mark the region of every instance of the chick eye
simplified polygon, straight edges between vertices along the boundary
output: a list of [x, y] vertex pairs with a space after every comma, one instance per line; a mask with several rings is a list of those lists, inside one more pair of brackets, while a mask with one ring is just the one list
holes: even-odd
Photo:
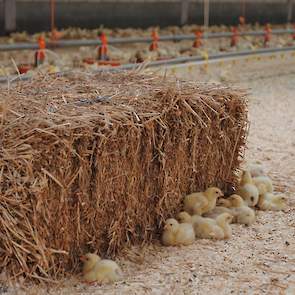
[[253, 196], [249, 199], [252, 201], [254, 201], [254, 197]]

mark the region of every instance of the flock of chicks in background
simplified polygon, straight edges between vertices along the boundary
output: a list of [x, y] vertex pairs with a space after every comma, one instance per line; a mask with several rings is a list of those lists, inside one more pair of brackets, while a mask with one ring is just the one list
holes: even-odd
[[[167, 42], [160, 42], [157, 50], [150, 51], [151, 44], [144, 44], [114, 45], [108, 44], [108, 54], [111, 61], [117, 65], [128, 63], [133, 63], [148, 62], [156, 60], [162, 60], [184, 56], [200, 56], [206, 61], [210, 55], [222, 52], [228, 52], [240, 50], [255, 50], [264, 46], [264, 39], [260, 36], [246, 36], [240, 35], [236, 44], [232, 47], [229, 38], [215, 39], [198, 39], [200, 42], [199, 47], [194, 46], [195, 40], [184, 40], [177, 42], [173, 41]], [[82, 47], [72, 49], [66, 48], [54, 48], [53, 50], [45, 49], [46, 57], [43, 64], [39, 63], [37, 68], [32, 65], [34, 53], [31, 51], [14, 51], [0, 52], [0, 76], [7, 76], [27, 72], [31, 74], [38, 73], [55, 73], [70, 70], [74, 68], [82, 69], [95, 70], [102, 67], [107, 67], [111, 65], [97, 63], [96, 57], [98, 52], [96, 46], [80, 46]], [[150, 37], [153, 31], [157, 31], [161, 35], [168, 35], [195, 34], [204, 30], [203, 26], [195, 25], [189, 25], [181, 27], [173, 26], [164, 28], [152, 27], [145, 29], [136, 29], [132, 28], [122, 29], [112, 29], [101, 27], [91, 30], [76, 28], [61, 29], [57, 32], [58, 40], [85, 39], [97, 39], [101, 32], [104, 32], [108, 38]], [[45, 37], [47, 43], [52, 42], [53, 37], [52, 32], [41, 32], [31, 35], [25, 32], [17, 32], [8, 37], [0, 37], [0, 44], [12, 44], [20, 42], [37, 42], [40, 36]], [[290, 38], [291, 34], [280, 35], [274, 34], [271, 38], [269, 45], [279, 47], [290, 46], [294, 45], [294, 40]], [[233, 28], [226, 26], [211, 26], [206, 28], [207, 32], [217, 33], [224, 32], [232, 32]], [[239, 27], [240, 32], [256, 30], [263, 31], [265, 27], [258, 24], [253, 25], [249, 24], [244, 24]], [[286, 25], [272, 25], [274, 30], [275, 28], [285, 29]]]
[[[184, 207], [182, 212], [178, 213], [176, 219], [172, 218], [166, 220], [161, 239], [163, 246], [183, 246], [193, 244], [196, 238], [203, 239], [210, 239], [219, 240], [232, 238], [232, 233], [231, 223], [243, 224], [247, 226], [252, 225], [256, 219], [255, 209], [277, 211], [286, 209], [287, 205], [287, 198], [283, 195], [275, 195], [271, 179], [264, 172], [263, 167], [259, 164], [253, 164], [248, 169], [243, 171], [240, 183], [237, 192], [226, 199], [220, 189], [216, 187], [211, 187], [203, 192], [198, 192], [187, 195], [184, 199]], [[113, 260], [102, 259], [96, 254], [87, 253], [80, 260], [84, 261], [83, 274], [83, 278], [86, 283], [110, 283], [119, 280], [123, 277], [123, 273], [120, 267]]]

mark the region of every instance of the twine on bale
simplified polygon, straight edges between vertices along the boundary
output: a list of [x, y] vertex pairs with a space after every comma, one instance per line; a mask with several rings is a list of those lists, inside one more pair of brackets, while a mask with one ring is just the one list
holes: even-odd
[[210, 185], [217, 185], [225, 190], [237, 182], [236, 172], [242, 159], [248, 128], [245, 92], [214, 85], [199, 85], [195, 83], [159, 77], [152, 74], [123, 73], [73, 74], [66, 77], [53, 76], [39, 76], [28, 82], [18, 82], [9, 89], [0, 88], [0, 226], [1, 230], [0, 249], [0, 272], [4, 270], [13, 276], [21, 276], [48, 281], [57, 278], [68, 271], [73, 272], [77, 270], [79, 254], [97, 249], [101, 255], [112, 256], [132, 244], [142, 244], [151, 242], [156, 238], [164, 220], [179, 210], [185, 194], [205, 188]]

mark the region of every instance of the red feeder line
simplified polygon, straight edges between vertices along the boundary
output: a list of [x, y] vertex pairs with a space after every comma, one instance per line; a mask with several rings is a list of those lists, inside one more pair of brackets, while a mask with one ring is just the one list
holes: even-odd
[[43, 63], [45, 59], [45, 51], [46, 45], [45, 40], [43, 36], [41, 36], [38, 38], [38, 42], [39, 48], [35, 53], [35, 62], [34, 66], [36, 67]]
[[232, 30], [231, 42], [230, 46], [233, 47], [237, 46], [239, 34], [238, 29], [237, 27], [232, 27], [232, 28], [231, 32]]
[[267, 47], [269, 42], [270, 42], [271, 37], [271, 33], [272, 31], [270, 25], [271, 24], [267, 24], [264, 29], [264, 47]]
[[159, 36], [156, 30], [153, 30], [151, 34], [152, 40], [152, 42], [149, 48], [150, 51], [154, 51], [158, 49], [158, 46]]
[[107, 61], [98, 61], [98, 65], [103, 65], [110, 66], [114, 67], [122, 65], [121, 64], [119, 61], [111, 60]]
[[193, 44], [194, 49], [195, 48], [198, 48], [202, 46], [202, 38], [203, 34], [201, 30], [200, 32], [199, 30], [195, 32], [195, 40]]
[[105, 33], [101, 33], [100, 38], [102, 44], [101, 45], [100, 47], [99, 45], [98, 52], [98, 60], [109, 60], [108, 53], [108, 41], [106, 36]]

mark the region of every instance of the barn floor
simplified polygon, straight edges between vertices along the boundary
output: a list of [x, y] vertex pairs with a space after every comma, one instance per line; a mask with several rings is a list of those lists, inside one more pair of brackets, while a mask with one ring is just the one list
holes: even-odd
[[[235, 65], [227, 69], [227, 81], [250, 90], [249, 108], [251, 124], [247, 154], [247, 161], [260, 160], [273, 179], [276, 191], [286, 193], [290, 198], [289, 209], [285, 212], [258, 212], [258, 219], [254, 226], [248, 227], [233, 224], [233, 238], [227, 241], [219, 241], [197, 240], [193, 246], [178, 248], [165, 248], [158, 245], [147, 247], [141, 250], [137, 249], [130, 250], [119, 260], [126, 275], [126, 279], [111, 286], [88, 286], [79, 283], [78, 277], [61, 283], [60, 287], [49, 290], [33, 288], [29, 290], [19, 290], [18, 294], [79, 294], [188, 294], [206, 294], [210, 295], [219, 294], [295, 294], [295, 289], [289, 293], [284, 290], [291, 286], [295, 286], [295, 221], [294, 217], [295, 169], [295, 74], [291, 72], [295, 65], [295, 57], [292, 61], [282, 61], [281, 58], [273, 61], [271, 67], [264, 67], [253, 61], [251, 66]], [[9, 289], [6, 294], [16, 294], [14, 289]]]

